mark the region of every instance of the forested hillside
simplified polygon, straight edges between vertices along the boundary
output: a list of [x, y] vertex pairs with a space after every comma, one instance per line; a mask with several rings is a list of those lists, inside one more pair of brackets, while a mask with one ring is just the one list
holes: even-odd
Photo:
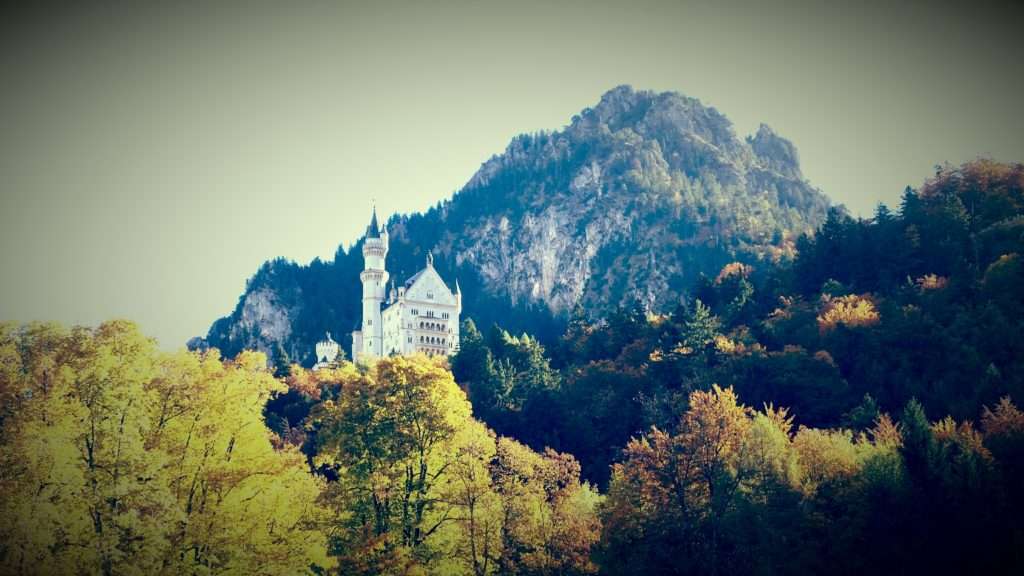
[[0, 573], [7, 574], [598, 574], [1016, 574], [1024, 570], [1024, 379], [1024, 262], [1024, 166], [980, 161], [940, 171], [917, 190], [907, 190], [897, 210], [880, 207], [870, 219], [854, 219], [834, 209], [816, 234], [799, 237], [793, 261], [731, 262], [693, 282], [692, 299], [663, 314], [636, 302], [595, 317], [578, 305], [560, 339], [547, 348], [531, 335], [466, 321], [460, 353], [451, 358], [395, 357], [357, 365], [344, 361], [314, 372], [293, 363], [275, 377], [262, 353], [246, 351], [227, 361], [215, 350], [163, 353], [128, 322], [108, 322], [94, 329], [4, 325], [0, 331]]
[[578, 457], [584, 476], [607, 491], [602, 558], [609, 573], [864, 573], [962, 573], [1007, 563], [1022, 566], [1021, 432], [1024, 420], [1015, 406], [1024, 401], [1024, 263], [1024, 166], [981, 162], [941, 170], [918, 191], [907, 189], [897, 212], [880, 205], [874, 218], [857, 220], [834, 209], [816, 235], [798, 240], [796, 261], [761, 273], [737, 261], [696, 282], [693, 301], [668, 314], [651, 314], [637, 301], [594, 323], [579, 309], [561, 340], [547, 350], [528, 335], [515, 336], [496, 325], [481, 331], [470, 320], [464, 328], [461, 352], [451, 361], [455, 377], [468, 391], [477, 414], [497, 430], [534, 446], [550, 446]]
[[[803, 179], [795, 147], [765, 125], [747, 139], [738, 138], [729, 120], [717, 110], [679, 94], [638, 91], [624, 85], [607, 92], [596, 106], [583, 110], [562, 130], [515, 137], [504, 153], [487, 160], [458, 193], [425, 213], [390, 218], [391, 249], [386, 266], [399, 283], [421, 269], [428, 249], [433, 251], [436, 269], [451, 283], [457, 278], [463, 290], [464, 315], [486, 326], [493, 322], [552, 341], [561, 333], [573, 305], [581, 302], [590, 318], [599, 318], [636, 298], [655, 311], [671, 311], [688, 293], [699, 274], [712, 274], [729, 261], [767, 264], [793, 256], [795, 239], [823, 223], [829, 201]], [[246, 348], [263, 350], [277, 363], [312, 365], [313, 344], [327, 331], [334, 333], [349, 351], [350, 331], [360, 324], [361, 239], [348, 249], [339, 248], [333, 260], [304, 266], [283, 260], [269, 261], [252, 277], [234, 312], [214, 323], [205, 339], [229, 357]]]

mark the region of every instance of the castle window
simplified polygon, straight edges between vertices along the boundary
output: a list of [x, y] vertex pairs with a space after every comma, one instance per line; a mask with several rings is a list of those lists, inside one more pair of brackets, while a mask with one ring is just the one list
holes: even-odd
[[433, 293], [431, 292], [427, 292], [427, 295], [426, 295], [428, 299], [433, 299]]

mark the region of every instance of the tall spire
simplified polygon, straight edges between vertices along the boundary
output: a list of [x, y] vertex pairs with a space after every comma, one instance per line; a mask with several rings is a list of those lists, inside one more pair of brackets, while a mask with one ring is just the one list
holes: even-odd
[[372, 218], [370, 223], [367, 229], [366, 236], [368, 238], [380, 238], [380, 228], [378, 224], [376, 210], [374, 205], [372, 214]]

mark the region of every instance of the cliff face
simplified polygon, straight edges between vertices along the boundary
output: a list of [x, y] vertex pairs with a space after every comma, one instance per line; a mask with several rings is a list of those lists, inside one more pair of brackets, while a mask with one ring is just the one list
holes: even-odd
[[[828, 200], [803, 179], [794, 145], [763, 125], [753, 137], [738, 139], [730, 122], [716, 110], [679, 94], [642, 92], [623, 86], [606, 93], [595, 107], [584, 110], [562, 131], [515, 137], [503, 154], [490, 158], [452, 199], [427, 213], [392, 218], [388, 267], [399, 280], [421, 268], [424, 251], [433, 248], [437, 266], [447, 280], [458, 276], [464, 291], [465, 315], [485, 324], [495, 321], [514, 328], [541, 332], [557, 330], [558, 321], [578, 302], [593, 316], [636, 298], [655, 310], [673, 307], [686, 293], [700, 273], [712, 274], [729, 261], [737, 259], [761, 265], [790, 255], [796, 237], [817, 227], [827, 214]], [[229, 355], [246, 346], [274, 352], [278, 343], [293, 360], [309, 361], [313, 343], [325, 330], [344, 334], [358, 322], [361, 242], [349, 252], [340, 249], [333, 263], [315, 262], [305, 267], [281, 261], [270, 262], [254, 277], [233, 314], [216, 322], [206, 338]]]
[[441, 241], [457, 266], [475, 269], [492, 295], [505, 293], [510, 304], [541, 303], [554, 313], [564, 312], [580, 300], [592, 311], [601, 311], [636, 296], [654, 309], [675, 303], [698, 272], [714, 270], [722, 261], [734, 258], [755, 260], [777, 259], [791, 252], [794, 237], [819, 225], [828, 207], [827, 199], [803, 180], [794, 146], [763, 125], [755, 136], [742, 142], [735, 136], [731, 123], [716, 110], [674, 93], [656, 94], [619, 87], [607, 93], [596, 107], [584, 111], [562, 132], [516, 138], [505, 153], [488, 161], [452, 201], [449, 212], [468, 212], [463, 228], [448, 227]]

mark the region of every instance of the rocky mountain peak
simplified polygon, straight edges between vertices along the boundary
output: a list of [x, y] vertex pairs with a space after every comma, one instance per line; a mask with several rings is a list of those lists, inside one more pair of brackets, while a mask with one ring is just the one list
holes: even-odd
[[[744, 141], [736, 137], [732, 123], [716, 109], [674, 92], [658, 93], [619, 86], [605, 93], [594, 107], [583, 109], [564, 130], [514, 137], [504, 152], [487, 160], [452, 199], [423, 214], [393, 217], [388, 224], [392, 239], [387, 267], [395, 277], [405, 277], [419, 269], [428, 250], [434, 251], [436, 268], [446, 277], [458, 277], [463, 289], [465, 314], [484, 327], [495, 321], [515, 330], [552, 331], [574, 306], [581, 303], [594, 317], [637, 298], [651, 310], [671, 309], [688, 294], [701, 274], [713, 275], [726, 263], [739, 260], [756, 266], [791, 255], [796, 237], [817, 227], [825, 218], [829, 200], [803, 179], [794, 145], [764, 126]], [[339, 250], [334, 263], [280, 266], [251, 287], [231, 316], [219, 320], [210, 331], [209, 341], [229, 353], [243, 346], [275, 351], [279, 342], [293, 359], [307, 359], [317, 338], [327, 330], [340, 334], [358, 322], [362, 260], [358, 242], [350, 251]]]
[[747, 139], [753, 151], [761, 162], [768, 168], [790, 178], [803, 179], [802, 173], [800, 169], [798, 155], [796, 148], [790, 141], [778, 135], [767, 125], [761, 124], [757, 132], [754, 136]]

